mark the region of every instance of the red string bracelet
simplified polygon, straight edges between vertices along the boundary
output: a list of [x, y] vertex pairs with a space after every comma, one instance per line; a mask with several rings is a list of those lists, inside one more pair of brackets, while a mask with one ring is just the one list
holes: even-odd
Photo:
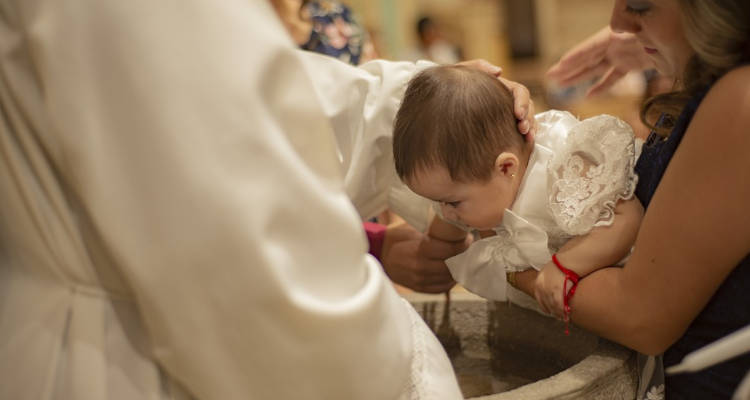
[[[571, 308], [570, 305], [570, 300], [575, 293], [580, 277], [577, 273], [564, 267], [557, 258], [556, 254], [552, 254], [552, 260], [557, 267], [565, 276], [563, 288], [563, 300], [564, 312], [565, 330], [565, 334], [569, 336], [569, 324]], [[571, 282], [571, 286], [568, 292], [567, 285], [569, 279]]]

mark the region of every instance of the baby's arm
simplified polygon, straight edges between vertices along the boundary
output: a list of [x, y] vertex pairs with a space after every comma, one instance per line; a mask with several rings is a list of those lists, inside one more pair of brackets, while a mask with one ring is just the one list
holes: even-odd
[[632, 199], [618, 202], [614, 210], [615, 214], [612, 225], [606, 226], [594, 227], [588, 234], [572, 238], [558, 251], [557, 256], [560, 263], [580, 276], [584, 276], [597, 269], [613, 265], [624, 258], [629, 253], [637, 234], [643, 214], [643, 207], [637, 198], [633, 197]]
[[[557, 259], [563, 266], [575, 272], [582, 277], [598, 269], [613, 265], [624, 258], [629, 252], [635, 240], [643, 214], [643, 206], [634, 196], [631, 200], [619, 201], [614, 211], [615, 215], [612, 225], [595, 227], [587, 234], [570, 239], [557, 253]], [[543, 267], [536, 280], [534, 293], [537, 300], [544, 311], [562, 316], [563, 304], [562, 290], [564, 281], [564, 275], [552, 261]]]

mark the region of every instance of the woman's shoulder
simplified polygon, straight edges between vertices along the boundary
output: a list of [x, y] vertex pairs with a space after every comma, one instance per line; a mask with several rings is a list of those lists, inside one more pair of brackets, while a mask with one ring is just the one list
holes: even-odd
[[745, 89], [750, 85], [750, 63], [745, 65], [739, 66], [729, 71], [723, 76], [719, 79], [714, 87], [718, 86], [720, 84], [743, 84]]
[[702, 103], [720, 103], [729, 108], [726, 110], [733, 109], [738, 110], [750, 107], [750, 65], [745, 65], [731, 70], [723, 76], [711, 87]]
[[733, 69], [720, 78], [709, 90], [698, 108], [691, 124], [697, 126], [712, 126], [714, 129], [699, 129], [709, 135], [721, 132], [723, 139], [730, 139], [728, 135], [736, 134], [744, 140], [750, 140], [750, 128], [750, 64]]

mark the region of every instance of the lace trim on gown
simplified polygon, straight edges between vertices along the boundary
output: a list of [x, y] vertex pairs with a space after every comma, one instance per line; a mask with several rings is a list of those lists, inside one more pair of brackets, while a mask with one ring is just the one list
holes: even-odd
[[614, 217], [614, 209], [619, 200], [632, 198], [637, 184], [637, 176], [633, 171], [636, 158], [636, 145], [632, 130], [626, 123], [612, 116], [602, 115], [582, 121], [572, 128], [562, 151], [557, 152], [550, 162], [548, 169], [550, 175], [548, 192], [551, 211], [559, 227], [568, 234], [574, 236], [585, 234], [596, 226], [607, 226], [612, 224]]

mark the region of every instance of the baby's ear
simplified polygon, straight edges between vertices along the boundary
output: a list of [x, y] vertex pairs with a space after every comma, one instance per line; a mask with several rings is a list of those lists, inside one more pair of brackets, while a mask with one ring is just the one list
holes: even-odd
[[500, 174], [508, 176], [514, 177], [519, 170], [520, 162], [519, 158], [514, 153], [510, 152], [503, 152], [496, 157], [495, 164], [495, 168]]

